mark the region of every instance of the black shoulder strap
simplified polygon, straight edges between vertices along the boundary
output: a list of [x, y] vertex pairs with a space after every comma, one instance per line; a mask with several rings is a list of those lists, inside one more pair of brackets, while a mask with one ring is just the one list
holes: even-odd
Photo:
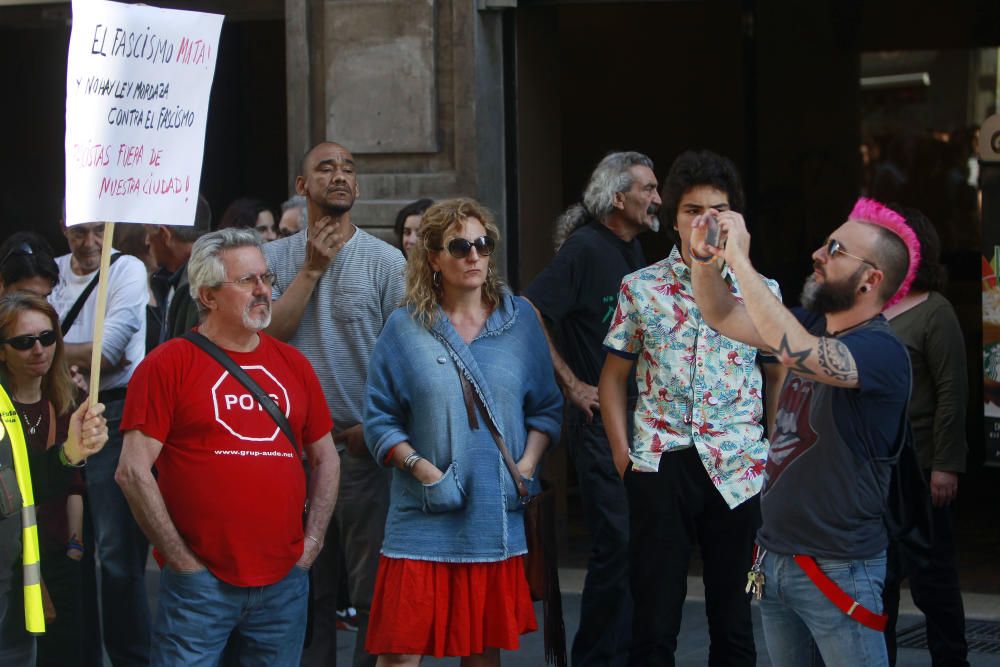
[[274, 401], [238, 364], [213, 342], [198, 332], [191, 330], [184, 334], [183, 338], [196, 345], [208, 354], [229, 372], [231, 376], [249, 390], [259, 404], [271, 417], [290, 442], [299, 458], [302, 459], [302, 453], [298, 443], [286, 418]]
[[[99, 270], [81, 293], [62, 321], [60, 326], [63, 337], [66, 335], [78, 316], [88, 298], [98, 284], [100, 275]], [[110, 256], [109, 266], [122, 256], [122, 253], [115, 253]]]

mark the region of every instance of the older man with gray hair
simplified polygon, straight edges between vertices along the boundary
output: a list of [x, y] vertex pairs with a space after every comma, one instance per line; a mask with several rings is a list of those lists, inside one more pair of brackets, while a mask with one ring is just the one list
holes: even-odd
[[307, 214], [307, 201], [305, 197], [301, 195], [295, 195], [281, 204], [281, 217], [279, 221], [278, 228], [279, 237], [283, 238], [294, 234], [307, 226], [308, 217]]
[[[298, 665], [303, 645], [309, 584], [306, 573], [321, 550], [339, 486], [339, 459], [331, 437], [332, 421], [317, 377], [303, 354], [261, 332], [270, 323], [272, 274], [268, 272], [257, 234], [251, 230], [225, 229], [202, 236], [195, 244], [187, 267], [191, 294], [202, 312], [198, 343], [189, 334], [158, 346], [134, 372], [122, 421], [125, 443], [116, 477], [138, 522], [153, 545], [161, 568], [159, 605], [153, 633], [152, 665], [216, 664], [231, 632], [240, 634], [240, 664]], [[312, 469], [307, 489], [300, 442]], [[219, 354], [215, 359], [204, 344]], [[303, 529], [303, 507], [308, 508]]]
[[636, 236], [648, 229], [658, 229], [657, 215], [661, 202], [651, 159], [638, 152], [618, 152], [607, 155], [596, 167], [586, 187], [582, 203], [571, 206], [557, 221], [556, 238], [559, 253], [525, 291], [524, 296], [531, 301], [545, 323], [558, 331], [561, 345], [549, 343], [557, 377], [568, 399], [569, 452], [578, 475], [584, 514], [592, 540], [591, 553], [581, 603], [581, 619], [572, 649], [573, 666], [620, 664], [628, 652], [631, 602], [627, 579], [628, 505], [624, 485], [617, 474], [600, 414], [597, 387], [605, 355], [602, 344], [611, 322], [621, 278], [647, 264]]

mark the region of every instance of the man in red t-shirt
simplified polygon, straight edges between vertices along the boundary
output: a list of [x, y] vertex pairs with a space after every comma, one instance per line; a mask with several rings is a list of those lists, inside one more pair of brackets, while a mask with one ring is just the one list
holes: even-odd
[[233, 629], [239, 632], [241, 656], [270, 665], [298, 665], [305, 631], [308, 584], [306, 573], [321, 549], [339, 486], [339, 461], [331, 435], [332, 423], [319, 382], [307, 360], [295, 349], [260, 332], [269, 323], [272, 281], [255, 234], [250, 230], [227, 229], [205, 235], [195, 243], [188, 267], [191, 292], [204, 316], [198, 331], [226, 352], [274, 399], [306, 453], [311, 469], [305, 529], [302, 510], [306, 505], [306, 479], [298, 450], [246, 388], [209, 355], [189, 341], [176, 338], [156, 348], [134, 371], [121, 424], [126, 439], [116, 477], [138, 522], [154, 546], [161, 569], [159, 606], [153, 632], [152, 665], [215, 663]]

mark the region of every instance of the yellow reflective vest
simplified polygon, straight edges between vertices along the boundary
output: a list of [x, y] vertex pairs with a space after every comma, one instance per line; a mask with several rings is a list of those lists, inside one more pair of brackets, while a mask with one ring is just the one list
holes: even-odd
[[25, 627], [30, 634], [41, 634], [45, 632], [45, 622], [42, 602], [40, 565], [36, 515], [34, 503], [28, 456], [21, 423], [16, 410], [4, 388], [0, 385], [0, 447], [3, 440], [9, 441], [12, 449], [16, 479], [22, 499], [21, 519], [22, 523], [22, 557], [25, 612]]

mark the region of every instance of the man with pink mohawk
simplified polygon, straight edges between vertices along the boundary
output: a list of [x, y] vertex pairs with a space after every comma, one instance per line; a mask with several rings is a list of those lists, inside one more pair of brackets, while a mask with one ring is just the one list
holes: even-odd
[[[907, 350], [892, 332], [881, 311], [907, 294], [919, 264], [919, 241], [901, 216], [874, 200], [860, 199], [847, 219], [812, 256], [815, 266], [802, 291], [802, 308], [791, 311], [772, 295], [749, 260], [750, 237], [743, 218], [735, 212], [711, 212], [692, 225], [693, 288], [705, 322], [725, 336], [773, 352], [789, 372], [782, 388], [761, 497], [762, 525], [757, 537], [757, 552], [746, 588], [760, 599], [765, 638], [772, 664], [779, 667], [815, 664], [876, 667], [889, 664], [882, 632], [885, 626], [881, 595], [885, 579], [888, 536], [884, 522], [891, 470], [905, 439], [911, 367]], [[725, 262], [742, 287], [742, 302], [732, 296], [718, 269]], [[717, 247], [706, 244], [709, 214], [717, 217], [721, 240]]]

